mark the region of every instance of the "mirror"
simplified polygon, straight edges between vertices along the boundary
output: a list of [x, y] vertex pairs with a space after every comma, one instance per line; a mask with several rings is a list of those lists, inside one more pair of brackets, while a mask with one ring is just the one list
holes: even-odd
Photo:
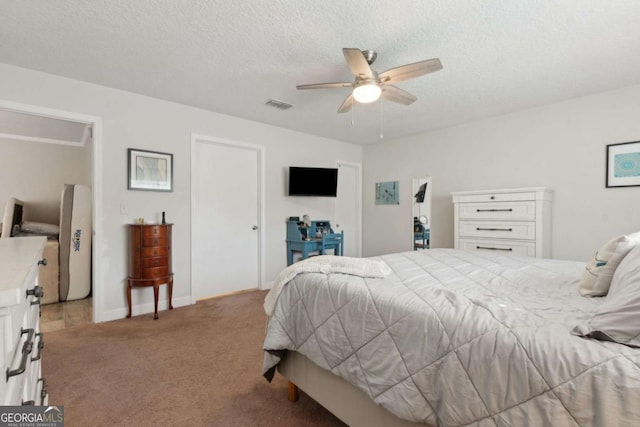
[[419, 250], [428, 249], [430, 245], [431, 217], [431, 177], [423, 177], [421, 178], [413, 178], [412, 188], [413, 194], [412, 222], [413, 232], [413, 250]]

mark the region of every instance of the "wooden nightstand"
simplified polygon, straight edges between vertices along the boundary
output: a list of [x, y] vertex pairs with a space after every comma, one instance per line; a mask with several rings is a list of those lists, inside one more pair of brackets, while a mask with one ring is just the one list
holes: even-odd
[[171, 250], [172, 224], [130, 224], [129, 229], [129, 273], [127, 289], [128, 313], [127, 318], [131, 317], [132, 313], [131, 302], [131, 288], [153, 286], [154, 294], [154, 319], [158, 319], [158, 299], [159, 285], [168, 284], [169, 309], [173, 309], [172, 302], [173, 279]]

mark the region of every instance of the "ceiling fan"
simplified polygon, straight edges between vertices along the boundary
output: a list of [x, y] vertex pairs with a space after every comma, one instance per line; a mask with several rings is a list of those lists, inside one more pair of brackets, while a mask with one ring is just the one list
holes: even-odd
[[408, 92], [392, 84], [410, 79], [442, 69], [442, 65], [439, 59], [435, 58], [408, 64], [387, 70], [379, 74], [369, 66], [378, 58], [375, 50], [362, 50], [355, 48], [343, 48], [343, 53], [348, 66], [355, 77], [354, 82], [338, 82], [300, 85], [296, 86], [298, 90], [311, 89], [336, 88], [351, 87], [352, 91], [339, 108], [337, 113], [344, 113], [351, 110], [354, 100], [361, 103], [368, 103], [376, 101], [381, 96], [387, 100], [406, 105], [411, 104], [418, 99]]

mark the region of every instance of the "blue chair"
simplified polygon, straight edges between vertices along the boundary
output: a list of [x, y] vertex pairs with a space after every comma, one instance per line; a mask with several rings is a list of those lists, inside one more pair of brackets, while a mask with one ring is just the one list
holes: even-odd
[[343, 256], [344, 231], [339, 232], [341, 233], [331, 233], [323, 234], [322, 237], [320, 252], [321, 254], [325, 254], [327, 249], [332, 249], [335, 256]]

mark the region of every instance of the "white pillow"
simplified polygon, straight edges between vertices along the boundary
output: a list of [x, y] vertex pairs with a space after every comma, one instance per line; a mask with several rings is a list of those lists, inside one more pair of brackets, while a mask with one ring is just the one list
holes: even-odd
[[579, 286], [580, 293], [584, 296], [603, 296], [607, 294], [614, 274], [617, 267], [634, 245], [640, 244], [640, 232], [627, 235], [620, 236], [611, 240], [601, 247], [587, 264], [586, 268], [582, 276]]
[[640, 348], [640, 245], [636, 245], [620, 263], [614, 274], [609, 293], [604, 302], [589, 321], [575, 327], [572, 333], [578, 335], [616, 342]]
[[617, 268], [612, 279], [607, 299], [612, 298], [618, 298], [618, 295], [622, 295], [630, 291], [626, 287], [636, 287], [640, 288], [640, 244], [636, 244], [626, 255]]

